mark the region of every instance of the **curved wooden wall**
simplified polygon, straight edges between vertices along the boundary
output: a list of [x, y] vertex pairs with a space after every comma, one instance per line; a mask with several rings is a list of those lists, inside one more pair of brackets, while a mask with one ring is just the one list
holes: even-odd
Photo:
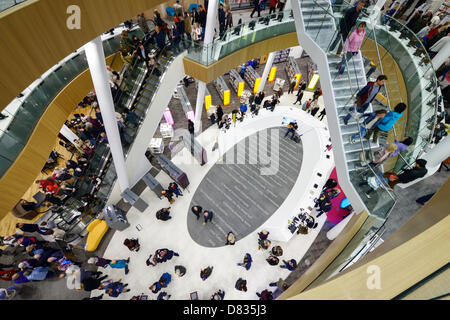
[[286, 34], [262, 41], [261, 41], [232, 53], [231, 54], [208, 66], [203, 65], [185, 57], [183, 60], [186, 74], [204, 82], [209, 83], [220, 76], [227, 72], [232, 68], [257, 57], [268, 54], [275, 51], [299, 45], [297, 35], [295, 32]]
[[[49, 69], [71, 53], [104, 32], [135, 16], [139, 13], [165, 2], [161, 0], [29, 0], [0, 13], [0, 29], [2, 33], [0, 40], [0, 71], [0, 93], [0, 110], [6, 107], [17, 95]], [[78, 5], [81, 10], [81, 29], [69, 30], [66, 23], [69, 16], [66, 9], [71, 5]]]

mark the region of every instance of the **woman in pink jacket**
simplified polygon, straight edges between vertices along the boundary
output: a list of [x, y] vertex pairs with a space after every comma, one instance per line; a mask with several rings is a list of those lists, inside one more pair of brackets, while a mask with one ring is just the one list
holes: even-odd
[[345, 71], [346, 59], [348, 63], [354, 55], [358, 53], [362, 44], [365, 35], [365, 31], [366, 23], [362, 21], [358, 26], [358, 27], [350, 36], [345, 43], [344, 54], [341, 62], [336, 67], [339, 71], [338, 80]]

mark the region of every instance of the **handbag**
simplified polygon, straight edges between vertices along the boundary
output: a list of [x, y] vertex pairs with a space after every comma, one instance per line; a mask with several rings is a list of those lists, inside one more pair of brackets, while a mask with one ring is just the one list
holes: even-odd
[[297, 234], [308, 234], [308, 227], [301, 225], [298, 229]]

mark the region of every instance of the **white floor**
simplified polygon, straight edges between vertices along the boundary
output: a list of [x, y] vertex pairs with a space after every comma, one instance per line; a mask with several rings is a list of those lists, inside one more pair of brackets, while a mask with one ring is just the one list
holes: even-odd
[[[219, 158], [219, 151], [211, 151], [220, 131], [214, 125], [196, 137], [208, 152], [208, 163], [202, 167], [186, 152], [182, 151], [173, 157], [172, 161], [188, 174], [190, 184], [183, 197], [177, 198], [171, 209], [172, 219], [164, 222], [156, 219], [155, 214], [160, 208], [169, 206], [166, 199], [161, 200], [148, 188], [140, 195], [150, 206], [143, 214], [132, 207], [127, 216], [131, 226], [123, 231], [115, 233], [103, 257], [114, 259], [130, 258], [130, 273], [126, 276], [123, 270], [111, 269], [100, 269], [112, 279], [128, 283], [131, 291], [114, 298], [104, 295], [103, 299], [129, 299], [134, 295], [144, 293], [155, 299], [157, 295], [150, 293], [149, 286], [160, 278], [165, 271], [172, 275], [172, 281], [164, 291], [171, 295], [171, 299], [189, 299], [189, 292], [197, 291], [200, 300], [206, 300], [220, 288], [226, 292], [225, 299], [234, 299], [245, 300], [258, 299], [256, 293], [268, 288], [274, 290], [274, 287], [268, 287], [269, 283], [288, 276], [290, 272], [277, 266], [270, 266], [265, 260], [269, 254], [268, 250], [258, 250], [257, 242], [259, 229], [243, 239], [238, 239], [235, 245], [216, 248], [206, 248], [199, 245], [190, 238], [187, 228], [187, 216], [190, 212], [191, 199], [202, 179]], [[272, 246], [279, 245], [285, 250], [282, 259], [288, 260], [292, 258], [300, 261], [316, 237], [326, 219], [324, 214], [318, 220], [319, 226], [306, 235], [295, 235], [287, 242], [272, 241]], [[325, 182], [334, 165], [333, 159], [307, 164], [308, 153], [305, 148], [301, 172], [315, 172], [319, 169], [323, 174], [321, 184]], [[149, 255], [159, 248], [169, 248], [181, 254], [168, 262], [148, 267], [145, 262]], [[307, 125], [318, 128], [325, 125], [302, 111], [298, 111], [300, 128]], [[287, 208], [282, 212], [277, 211], [270, 219], [275, 219], [280, 214], [280, 226], [287, 226], [286, 213], [294, 215], [298, 212], [298, 202], [292, 202], [292, 208]], [[285, 93], [281, 98], [280, 106], [276, 107], [275, 112], [288, 111], [296, 96]], [[124, 238], [139, 238], [141, 248], [139, 252], [130, 252], [123, 244]], [[303, 200], [302, 206], [312, 201], [313, 194], [307, 197], [298, 194], [298, 188], [305, 184], [297, 182], [289, 196]], [[253, 261], [250, 271], [237, 266], [247, 252], [252, 255]], [[238, 277], [246, 278], [248, 291], [242, 292], [233, 288]], [[200, 279], [200, 270], [208, 266], [214, 266], [212, 274], [205, 282]], [[321, 136], [315, 138], [323, 141], [311, 141], [320, 145], [329, 138], [328, 131], [322, 129], [317, 131]], [[183, 265], [187, 270], [187, 274], [180, 278], [175, 275], [174, 270], [175, 265]], [[166, 188], [171, 179], [162, 171], [156, 178]], [[262, 111], [258, 117], [262, 118], [272, 116], [274, 113]], [[303, 145], [310, 143], [305, 139], [314, 139], [313, 135], [303, 135]], [[249, 117], [235, 128], [247, 126], [251, 121]], [[136, 228], [137, 223], [144, 227], [140, 232]], [[94, 290], [91, 296], [100, 295], [100, 291]], [[208, 224], [203, 227], [199, 219], [198, 228], [207, 228]], [[304, 99], [310, 98], [311, 93], [306, 93]], [[220, 137], [226, 139], [228, 132]], [[323, 103], [321, 97], [318, 103]], [[290, 201], [286, 200], [282, 206]], [[233, 134], [229, 134], [230, 140]], [[323, 186], [319, 185], [318, 190]]]

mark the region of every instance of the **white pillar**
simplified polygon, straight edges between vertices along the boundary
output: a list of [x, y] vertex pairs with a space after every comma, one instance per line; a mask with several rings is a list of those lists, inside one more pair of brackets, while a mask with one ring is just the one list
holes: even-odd
[[[435, 71], [450, 57], [450, 42], [448, 42], [443, 46], [445, 47], [441, 48], [434, 58], [431, 60], [432, 64], [433, 67]], [[424, 77], [429, 78], [431, 74], [431, 68]]]
[[263, 91], [264, 88], [270, 71], [272, 67], [274, 58], [275, 56], [275, 52], [271, 52], [268, 57], [261, 80], [259, 87], [257, 92], [260, 93], [259, 92]]
[[120, 187], [122, 191], [129, 187], [129, 183], [118, 126], [115, 114], [114, 104], [108, 79], [104, 53], [101, 38], [98, 37], [93, 40], [84, 46], [87, 59], [98, 102], [101, 112], [108, 141], [110, 148]]
[[198, 89], [195, 113], [194, 132], [200, 132], [201, 130], [201, 120], [204, 102], [204, 98], [206, 90], [206, 83], [202, 82], [203, 81], [198, 81], [198, 84], [197, 91]]
[[447, 136], [443, 139], [428, 152], [424, 155], [425, 156], [420, 157], [427, 161], [427, 163], [426, 167], [432, 168], [436, 166], [440, 165], [440, 163], [449, 157], [450, 157], [450, 136]]
[[292, 6], [291, 1], [293, 0], [287, 0], [285, 6], [283, 10], [284, 11], [292, 10]]
[[[208, 4], [207, 19], [206, 23], [204, 40], [203, 55], [207, 55], [214, 56], [211, 51], [207, 49], [206, 45], [212, 43], [214, 38], [214, 30], [216, 23], [217, 16], [218, 10], [218, 0], [210, 0]], [[203, 104], [205, 93], [206, 85], [207, 84], [201, 81], [198, 81], [198, 90], [197, 97], [195, 114], [194, 131], [198, 133], [201, 129], [201, 119], [203, 108]]]

